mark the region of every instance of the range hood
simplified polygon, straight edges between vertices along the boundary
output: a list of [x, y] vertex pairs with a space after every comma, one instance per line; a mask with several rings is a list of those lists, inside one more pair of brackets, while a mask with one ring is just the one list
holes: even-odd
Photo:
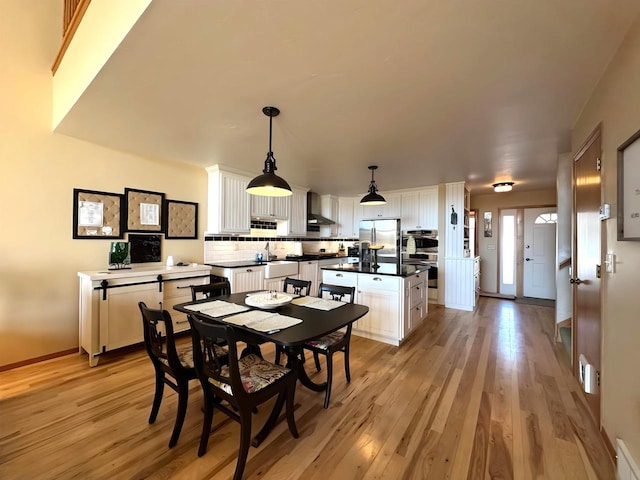
[[321, 206], [320, 197], [317, 193], [309, 192], [307, 194], [307, 221], [308, 225], [331, 225], [336, 223], [320, 214], [321, 210]]

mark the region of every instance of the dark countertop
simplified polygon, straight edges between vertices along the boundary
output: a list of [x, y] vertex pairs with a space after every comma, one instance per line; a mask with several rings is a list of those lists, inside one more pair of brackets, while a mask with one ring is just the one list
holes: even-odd
[[322, 260], [342, 258], [346, 258], [346, 256], [331, 255], [327, 255], [317, 254], [319, 255], [311, 254], [304, 254], [299, 256], [289, 255], [285, 256], [285, 260], [290, 261], [301, 261]]
[[241, 260], [237, 261], [223, 261], [207, 263], [207, 265], [214, 267], [227, 268], [238, 268], [249, 267], [264, 266], [268, 262], [257, 262], [253, 260]]
[[423, 272], [427, 272], [431, 268], [427, 265], [400, 265], [399, 268], [396, 264], [386, 263], [388, 264], [383, 263], [377, 268], [372, 267], [356, 263], [354, 264], [332, 265], [322, 266], [322, 270], [331, 270], [358, 273], [373, 274], [394, 276], [407, 277]]

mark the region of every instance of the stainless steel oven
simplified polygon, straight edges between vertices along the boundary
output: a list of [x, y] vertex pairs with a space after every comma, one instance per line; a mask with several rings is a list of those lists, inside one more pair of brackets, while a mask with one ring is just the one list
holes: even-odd
[[402, 258], [403, 263], [409, 265], [430, 265], [428, 276], [428, 288], [438, 288], [438, 230], [409, 230], [403, 233], [402, 242], [402, 249], [403, 253]]

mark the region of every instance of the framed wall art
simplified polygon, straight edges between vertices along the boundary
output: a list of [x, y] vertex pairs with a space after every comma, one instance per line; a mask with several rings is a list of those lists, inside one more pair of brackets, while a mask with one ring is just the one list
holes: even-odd
[[124, 199], [122, 194], [82, 189], [73, 189], [73, 239], [122, 239], [124, 231], [122, 216]]
[[618, 232], [617, 239], [622, 240], [640, 241], [640, 131], [638, 131], [618, 148], [617, 173], [618, 214], [617, 223]]
[[490, 211], [486, 211], [488, 212], [483, 212], [484, 229], [484, 237], [488, 238], [493, 236], [492, 235], [492, 212]]
[[126, 216], [126, 231], [131, 232], [163, 232], [163, 213], [164, 193], [125, 188]]
[[198, 239], [198, 204], [193, 202], [180, 201], [176, 200], [166, 200], [164, 206], [165, 230], [165, 238], [170, 239]]

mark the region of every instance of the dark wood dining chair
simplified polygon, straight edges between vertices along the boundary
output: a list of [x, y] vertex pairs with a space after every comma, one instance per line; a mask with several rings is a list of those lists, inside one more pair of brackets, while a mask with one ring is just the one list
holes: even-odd
[[286, 277], [283, 284], [283, 291], [292, 293], [296, 295], [308, 296], [310, 294], [311, 284], [312, 284], [311, 280], [304, 280]]
[[230, 282], [225, 277], [214, 277], [209, 284], [197, 285], [191, 285], [192, 302], [205, 298], [211, 298], [223, 295], [229, 295], [231, 292]]
[[[344, 356], [345, 374], [347, 382], [350, 382], [350, 376], [349, 353], [352, 324], [349, 324], [345, 329], [339, 330], [320, 338], [315, 339], [304, 344], [302, 348], [313, 352], [315, 366], [318, 371], [320, 370], [320, 364], [319, 355], [323, 355], [326, 357], [327, 369], [327, 386], [325, 395], [324, 408], [328, 408], [330, 399], [333, 375], [333, 354], [337, 352], [342, 352]], [[348, 303], [354, 303], [355, 297], [355, 287], [344, 286], [322, 283], [318, 287], [318, 297], [322, 298], [325, 294], [329, 295], [331, 299], [339, 301], [345, 301], [345, 296], [348, 296]]]
[[[293, 409], [297, 376], [293, 370], [265, 361], [253, 353], [239, 359], [236, 344], [237, 339], [234, 328], [229, 325], [216, 324], [202, 321], [194, 315], [187, 316], [191, 325], [195, 368], [204, 392], [204, 418], [198, 456], [205, 455], [211, 430], [214, 409], [218, 409], [240, 424], [240, 443], [234, 480], [240, 480], [243, 474], [250, 444], [258, 446], [277, 421], [279, 415], [286, 402], [286, 416], [289, 429], [294, 438], [298, 438]], [[256, 406], [278, 395], [272, 411], [261, 430], [252, 441], [251, 436], [252, 413], [258, 410]], [[220, 359], [216, 343], [216, 338], [224, 338], [228, 344], [228, 357]], [[229, 406], [222, 403], [223, 399]]]
[[[155, 392], [151, 412], [148, 420], [148, 424], [153, 424], [157, 418], [163, 395], [165, 384], [178, 393], [178, 407], [173, 431], [169, 443], [170, 448], [177, 444], [186, 413], [188, 400], [188, 387], [189, 381], [197, 378], [192, 355], [192, 344], [179, 349], [176, 346], [171, 315], [165, 310], [149, 309], [143, 301], [138, 303], [142, 315], [144, 342], [146, 350], [155, 370]], [[222, 362], [227, 351], [218, 346], [218, 353]]]
[[[295, 278], [286, 277], [284, 281], [283, 288], [284, 293], [292, 293], [296, 295], [308, 296], [310, 292], [312, 282], [309, 280], [293, 279]], [[281, 356], [285, 354], [284, 348], [280, 345], [276, 344], [275, 347], [275, 363], [280, 364]], [[302, 352], [301, 351], [303, 361], [305, 360]]]

